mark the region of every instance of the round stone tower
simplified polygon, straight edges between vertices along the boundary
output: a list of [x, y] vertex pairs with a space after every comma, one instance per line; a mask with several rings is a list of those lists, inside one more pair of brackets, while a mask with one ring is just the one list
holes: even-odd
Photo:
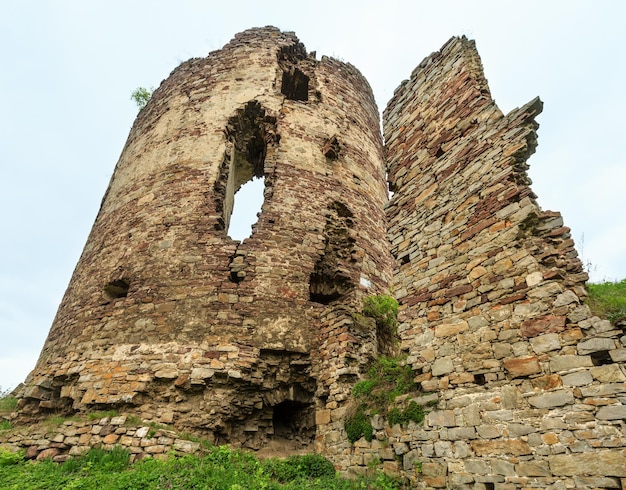
[[[363, 296], [387, 291], [393, 262], [388, 251], [384, 210], [387, 191], [378, 113], [369, 84], [353, 66], [325, 57], [318, 61], [293, 35], [270, 27], [240, 33], [220, 51], [182, 63], [158, 89], [136, 119], [37, 364], [21, 391], [20, 416], [34, 418], [50, 411], [73, 412], [106, 408], [122, 409], [187, 430], [203, 430], [217, 440], [258, 448], [274, 437], [294, 435], [305, 445], [315, 438], [315, 411], [333, 409], [366, 362], [380, 349], [375, 330], [354, 326], [353, 313], [358, 310]], [[228, 228], [238, 189], [254, 177], [264, 180], [264, 203], [250, 236], [240, 242], [229, 237]]]

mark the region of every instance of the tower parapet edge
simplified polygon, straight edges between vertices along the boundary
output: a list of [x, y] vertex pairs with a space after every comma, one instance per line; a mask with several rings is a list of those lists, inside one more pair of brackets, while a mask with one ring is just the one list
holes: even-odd
[[[343, 388], [336, 385], [337, 371], [355, 362], [353, 378], [376, 353], [375, 332], [361, 332], [357, 350], [335, 334], [346, 327], [344, 316], [359, 306], [362, 295], [387, 290], [391, 275], [384, 210], [387, 191], [378, 113], [369, 84], [353, 66], [327, 58], [316, 60], [293, 34], [269, 27], [246, 31], [206, 58], [184, 62], [161, 84], [134, 124], [38, 362], [22, 393], [20, 417], [33, 420], [52, 412], [82, 412], [106, 407], [122, 409], [150, 420], [168, 422], [182, 430], [198, 431], [214, 440], [256, 449], [279, 437], [306, 447], [314, 442], [316, 410], [324, 409]], [[250, 236], [240, 242], [229, 237], [228, 228], [237, 189], [252, 178], [264, 179], [264, 203]], [[335, 355], [341, 342], [345, 354]]]

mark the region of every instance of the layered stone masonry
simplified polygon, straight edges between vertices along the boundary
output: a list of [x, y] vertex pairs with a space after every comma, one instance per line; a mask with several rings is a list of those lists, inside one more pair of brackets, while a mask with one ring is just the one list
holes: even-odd
[[[593, 316], [584, 304], [586, 276], [560, 214], [540, 209], [526, 173], [528, 159], [535, 149], [539, 98], [504, 116], [491, 97], [473, 41], [456, 37], [425, 59], [396, 91], [383, 116], [389, 186], [394, 197], [387, 203], [383, 154], [375, 104], [368, 84], [351, 65], [309, 55], [293, 34], [266, 28], [244, 32], [220, 51], [182, 64], [158, 89], [135, 123], [88, 241], [38, 363], [21, 394], [18, 422], [27, 423], [54, 411], [74, 412], [115, 405], [143, 418], [210, 436], [211, 441], [259, 449], [276, 438], [306, 448], [312, 443], [344, 473], [365, 472], [375, 466], [399, 475], [418, 488], [626, 488], [626, 337], [622, 328]], [[381, 349], [374, 326], [355, 320], [363, 295], [392, 290], [400, 304], [399, 350], [405, 354], [422, 391], [398, 399], [400, 406], [414, 400], [428, 411], [424, 423], [390, 426], [381, 415], [372, 415], [373, 441], [348, 442], [343, 424], [351, 409], [350, 388]], [[265, 203], [252, 235], [240, 244], [226, 236], [233, 197], [240, 185], [254, 175], [265, 178]], [[142, 430], [118, 427], [104, 436], [92, 423], [88, 445], [116, 443], [143, 448]], [[71, 423], [61, 433], [40, 440], [83, 449]], [[21, 430], [10, 444], [31, 447], [28, 431]]]
[[[392, 260], [387, 246], [384, 208], [387, 190], [378, 112], [369, 84], [353, 66], [325, 57], [317, 61], [292, 34], [269, 27], [240, 33], [223, 49], [181, 64], [160, 86], [135, 121], [92, 230], [36, 366], [21, 393], [20, 420], [25, 423], [56, 413], [86, 412], [104, 408], [120, 408], [152, 421], [170, 420], [178, 429], [193, 431], [218, 442], [229, 442], [257, 450], [282, 434], [312, 446], [315, 435], [315, 411], [344, 398], [368, 361], [376, 356], [375, 332], [360, 332], [360, 338], [371, 339], [366, 345], [350, 333], [351, 311], [358, 308], [363, 295], [388, 290]], [[251, 235], [241, 242], [229, 238], [228, 227], [236, 191], [253, 176], [265, 178], [264, 203]]]
[[474, 43], [464, 38], [452, 38], [441, 50], [424, 60], [398, 89], [383, 114], [390, 184], [394, 194], [388, 208], [392, 252], [398, 263], [394, 278], [394, 291], [400, 303], [400, 342], [423, 390], [439, 395], [437, 408], [428, 415], [424, 426], [400, 430], [388, 442], [405, 441], [402, 469], [410, 474], [412, 461], [423, 461], [422, 486], [438, 488], [606, 487], [619, 488], [626, 472], [624, 419], [626, 415], [626, 372], [623, 364], [626, 342], [623, 330], [591, 315], [584, 303], [586, 276], [560, 214], [541, 210], [530, 187], [526, 161], [536, 147], [536, 116], [543, 108], [538, 98], [504, 116], [491, 98]]

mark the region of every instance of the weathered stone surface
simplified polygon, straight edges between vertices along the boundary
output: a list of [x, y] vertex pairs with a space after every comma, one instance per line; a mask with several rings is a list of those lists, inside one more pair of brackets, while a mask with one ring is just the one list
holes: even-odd
[[564, 386], [585, 386], [593, 382], [593, 377], [589, 371], [585, 370], [561, 376], [562, 380]]
[[559, 335], [555, 333], [540, 335], [536, 337], [530, 339], [530, 343], [533, 349], [536, 354], [540, 354], [551, 351], [556, 350], [561, 348], [561, 344], [560, 340]]
[[448, 358], [444, 358], [442, 359], [437, 359], [433, 364], [431, 369], [433, 376], [439, 376], [450, 373], [454, 370], [453, 360]]
[[517, 439], [509, 439], [507, 440], [495, 440], [487, 441], [475, 440], [470, 442], [471, 445], [477, 456], [500, 455], [510, 455], [519, 456], [529, 454], [532, 452], [530, 446], [525, 441]]
[[593, 366], [590, 356], [562, 355], [552, 356], [550, 360], [550, 367], [551, 371], [557, 373], [583, 367], [589, 367]]
[[505, 368], [513, 378], [527, 376], [541, 372], [537, 356], [528, 356], [530, 357], [525, 357], [505, 359], [503, 362]]
[[616, 348], [615, 341], [609, 338], [593, 338], [580, 342], [577, 347], [578, 353], [580, 355], [584, 355], [599, 351], [610, 351]]
[[548, 459], [552, 474], [556, 476], [605, 476], [626, 477], [626, 452], [623, 450], [605, 450], [601, 451], [573, 454], [568, 454], [549, 456]]
[[574, 397], [571, 391], [567, 390], [559, 390], [553, 392], [545, 393], [541, 395], [531, 397], [527, 400], [533, 407], [540, 408], [552, 408], [572, 404], [574, 401]]
[[613, 420], [626, 419], [626, 405], [611, 405], [602, 407], [597, 411], [596, 417], [601, 420]]
[[552, 476], [548, 462], [528, 461], [522, 461], [516, 465], [516, 475], [524, 477], [531, 477]]
[[453, 427], [456, 425], [454, 411], [450, 410], [436, 410], [429, 413], [427, 417], [427, 421], [429, 426]]

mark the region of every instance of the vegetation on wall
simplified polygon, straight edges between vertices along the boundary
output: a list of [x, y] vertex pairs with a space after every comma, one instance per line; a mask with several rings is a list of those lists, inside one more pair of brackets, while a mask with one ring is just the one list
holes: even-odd
[[626, 278], [618, 282], [607, 281], [599, 284], [587, 284], [588, 295], [587, 304], [594, 315], [611, 320], [613, 322], [626, 317]]
[[131, 94], [131, 99], [136, 103], [139, 110], [141, 110], [146, 106], [150, 99], [155, 88], [147, 89], [144, 87], [137, 87]]
[[369, 370], [365, 379], [355, 384], [352, 391], [355, 403], [351, 415], [347, 417], [344, 426], [349, 440], [353, 443], [362, 437], [369, 441], [373, 438], [373, 428], [371, 424], [371, 417], [377, 414], [384, 416], [391, 425], [400, 424], [405, 425], [412, 421], [418, 423], [422, 422], [425, 414], [423, 406], [412, 400], [402, 405], [396, 404], [396, 399], [400, 396], [417, 391], [417, 386], [413, 381], [413, 373], [411, 367], [405, 363], [405, 357], [381, 357], [376, 360]]
[[[389, 354], [394, 353], [397, 344], [398, 308], [398, 303], [396, 299], [389, 295], [384, 294], [382, 295], [374, 295], [363, 298], [363, 304], [362, 315], [374, 320], [376, 327], [376, 334], [380, 353]], [[359, 321], [357, 313], [355, 320]]]

